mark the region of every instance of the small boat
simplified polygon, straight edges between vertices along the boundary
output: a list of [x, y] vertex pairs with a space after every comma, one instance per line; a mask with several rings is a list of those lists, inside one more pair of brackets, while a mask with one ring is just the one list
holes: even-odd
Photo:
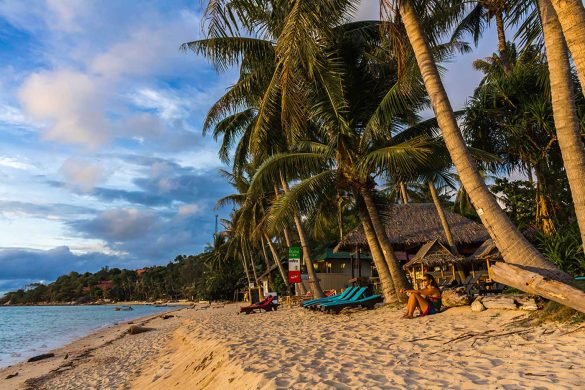
[[134, 309], [130, 306], [122, 306], [120, 307], [115, 307], [114, 310], [117, 311], [131, 311]]

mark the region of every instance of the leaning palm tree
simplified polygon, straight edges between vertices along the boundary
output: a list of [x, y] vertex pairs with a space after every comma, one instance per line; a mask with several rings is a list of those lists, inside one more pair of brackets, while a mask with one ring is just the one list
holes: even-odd
[[443, 85], [430, 47], [420, 23], [420, 7], [416, 7], [421, 3], [407, 0], [383, 0], [381, 4], [384, 15], [391, 18], [400, 17], [417, 61], [436, 117], [444, 139], [455, 166], [468, 193], [483, 222], [490, 234], [495, 240], [504, 258], [508, 262], [535, 268], [544, 274], [557, 279], [567, 280], [569, 276], [563, 273], [532, 246], [513, 224], [502, 210], [482, 179], [476, 166], [468, 150], [460, 130], [448, 97]]

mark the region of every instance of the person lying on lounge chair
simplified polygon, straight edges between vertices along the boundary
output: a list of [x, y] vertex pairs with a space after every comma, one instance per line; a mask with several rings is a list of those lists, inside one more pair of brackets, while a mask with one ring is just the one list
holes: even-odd
[[418, 308], [421, 316], [431, 315], [439, 312], [441, 308], [441, 292], [436, 281], [432, 275], [427, 273], [423, 277], [423, 288], [419, 290], [400, 290], [401, 293], [410, 293], [409, 299], [407, 305], [407, 311], [403, 318], [413, 318], [414, 310]]

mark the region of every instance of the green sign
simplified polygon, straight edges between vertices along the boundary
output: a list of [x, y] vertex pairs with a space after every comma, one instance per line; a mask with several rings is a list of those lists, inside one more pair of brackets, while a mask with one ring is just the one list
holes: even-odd
[[299, 247], [290, 247], [289, 250], [289, 259], [300, 259], [301, 257], [301, 248]]

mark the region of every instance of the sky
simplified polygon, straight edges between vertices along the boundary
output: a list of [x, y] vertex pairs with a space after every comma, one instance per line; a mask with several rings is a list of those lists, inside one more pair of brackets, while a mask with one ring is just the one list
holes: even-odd
[[[226, 215], [230, 210], [214, 210], [215, 201], [233, 191], [218, 171], [222, 166], [217, 156], [218, 145], [212, 137], [201, 134], [203, 118], [214, 101], [221, 96], [238, 76], [234, 70], [219, 75], [206, 60], [192, 53], [178, 51], [181, 43], [201, 38], [201, 0], [33, 0], [0, 0], [0, 293], [21, 288], [32, 282], [50, 282], [63, 273], [96, 271], [105, 266], [135, 269], [169, 262], [178, 255], [200, 253], [211, 240], [215, 225], [215, 214]], [[448, 64], [444, 80], [454, 107], [461, 108], [480, 80], [480, 75], [472, 70], [471, 61], [491, 54], [495, 49], [495, 33], [490, 31], [473, 53], [458, 57]], [[355, 20], [378, 19], [377, 0], [363, 0], [355, 16]]]

